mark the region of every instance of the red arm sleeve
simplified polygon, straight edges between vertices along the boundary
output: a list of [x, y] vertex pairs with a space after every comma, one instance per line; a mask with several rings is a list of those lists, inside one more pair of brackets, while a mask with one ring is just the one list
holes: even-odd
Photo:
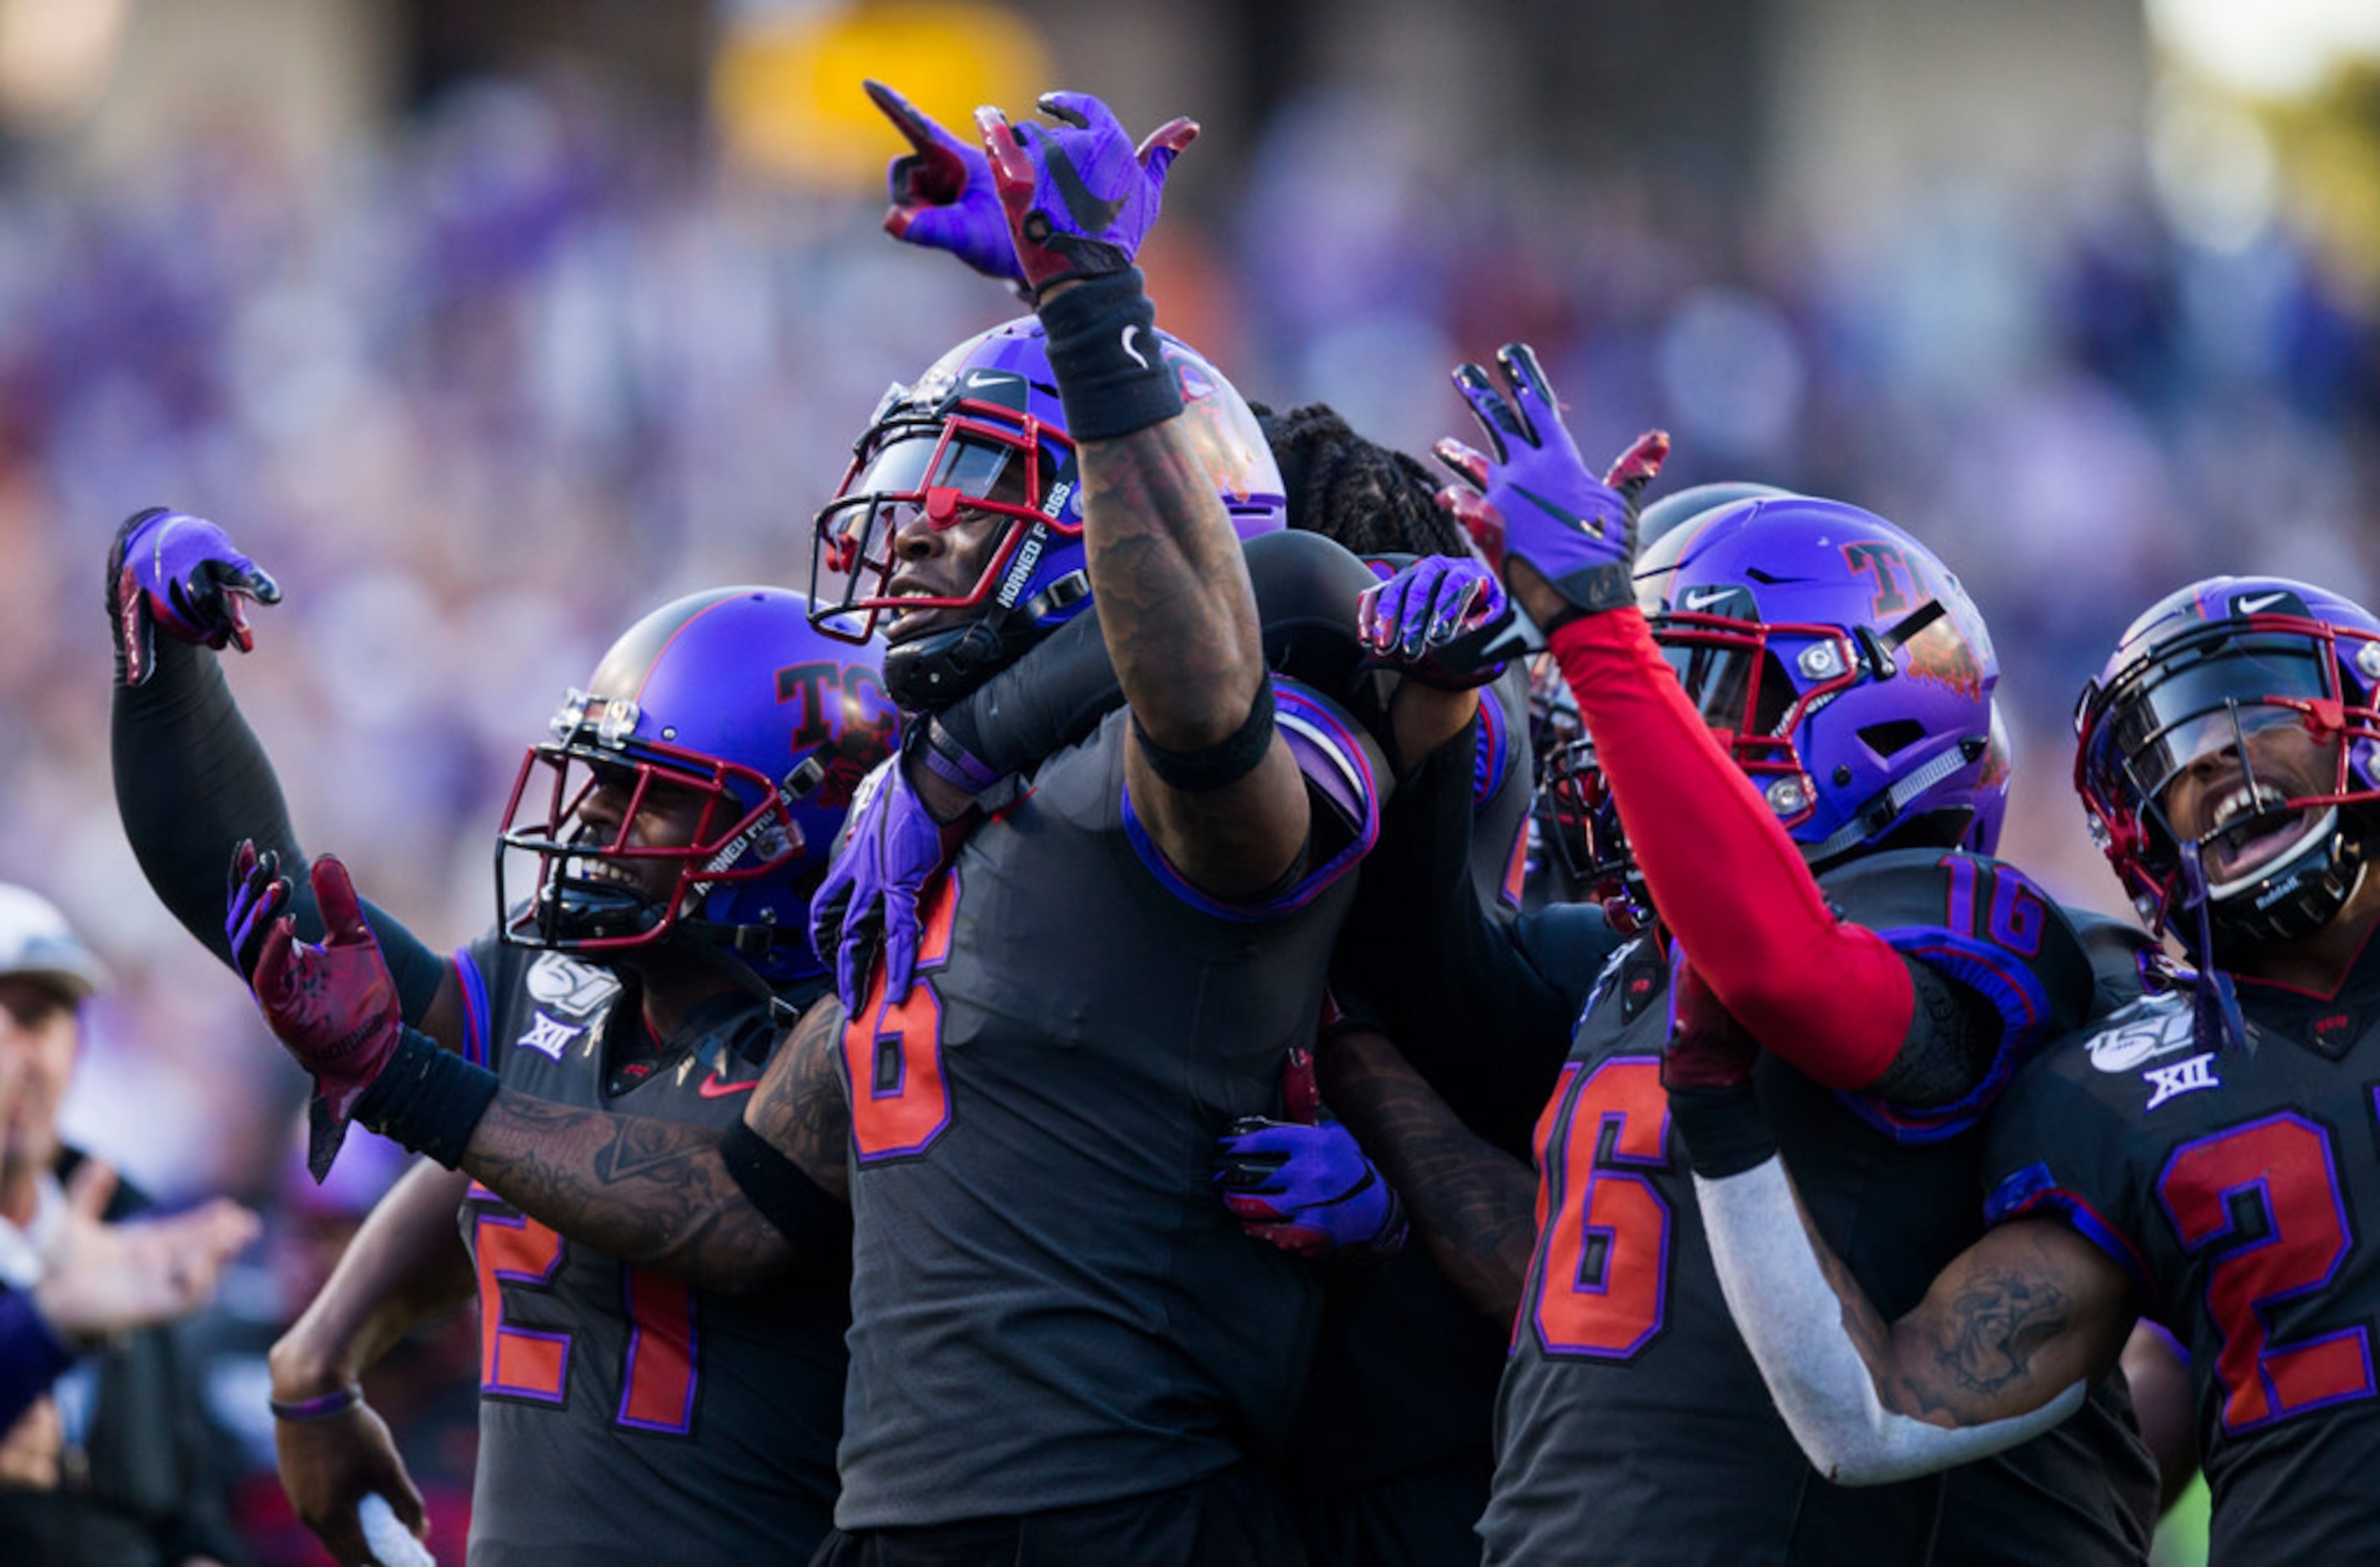
[[1575, 697], [1614, 796], [1623, 830], [1661, 917], [1722, 1003], [1769, 1050], [1822, 1084], [1845, 1090], [1867, 1087], [1888, 1068], [1907, 1034], [1914, 1006], [1913, 988], [1902, 958], [1875, 932], [1834, 918], [1792, 840], [1690, 705], [1638, 610], [1626, 607], [1573, 620], [1552, 632], [1550, 645]]

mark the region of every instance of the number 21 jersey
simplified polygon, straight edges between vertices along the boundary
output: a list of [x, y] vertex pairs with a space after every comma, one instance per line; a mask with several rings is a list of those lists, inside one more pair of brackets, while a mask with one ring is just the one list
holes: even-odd
[[[460, 1216], [480, 1285], [481, 1431], [470, 1544], [473, 1567], [566, 1561], [648, 1567], [655, 1560], [801, 1561], [825, 1534], [834, 1496], [847, 1312], [844, 1280], [795, 1281], [745, 1299], [722, 1296], [570, 1242], [474, 1182]], [[642, 1080], [605, 1085], [607, 1030], [642, 1026], [616, 975], [555, 954], [536, 954], [486, 939], [457, 956], [470, 1016], [466, 1047], [512, 1087], [556, 1102], [722, 1128], [737, 1121], [763, 1068], [731, 1044], [777, 1035], [759, 1002], [736, 991], [699, 1006]]]

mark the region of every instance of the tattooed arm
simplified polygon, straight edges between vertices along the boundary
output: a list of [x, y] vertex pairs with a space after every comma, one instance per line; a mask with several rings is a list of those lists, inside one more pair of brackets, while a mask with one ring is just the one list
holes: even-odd
[[[1235, 532], [1181, 416], [1122, 437], [1082, 443], [1087, 564], [1110, 657], [1142, 735], [1172, 753], [1196, 753], [1227, 741], [1247, 722], [1265, 674], [1253, 592]], [[1309, 821], [1305, 784], [1285, 740], [1276, 734], [1256, 769], [1223, 787], [1193, 793], [1159, 778], [1137, 735], [1127, 750], [1127, 782], [1134, 806], [1169, 861], [1201, 890], [1222, 898], [1250, 895], [1279, 882], [1304, 850]]]
[[1694, 1185], [1725, 1298], [1779, 1408], [1815, 1469], [1840, 1484], [1881, 1484], [1951, 1466], [2022, 1441], [2064, 1419], [2117, 1358], [2137, 1313], [2130, 1278], [2115, 1261], [2059, 1221], [2019, 1219], [1992, 1230], [1945, 1268], [1916, 1309], [1887, 1324], [1857, 1281], [1815, 1232], [1778, 1158], [1740, 1173], [1717, 1180], [1695, 1176]]
[[1409, 1220], [1435, 1265], [1478, 1309], [1501, 1321], [1511, 1320], [1522, 1296], [1535, 1243], [1536, 1179], [1528, 1166], [1473, 1135], [1382, 1035], [1366, 1029], [1347, 1029], [1334, 1036], [1318, 1053], [1324, 1097], [1404, 1201]]
[[[811, 1257], [761, 1215], [725, 1167], [718, 1132], [698, 1126], [559, 1105], [506, 1089], [499, 1094], [471, 1136], [461, 1167], [495, 1193], [566, 1236], [623, 1261], [656, 1268], [723, 1293], [749, 1292], [792, 1266], [843, 1265], [843, 1257]], [[849, 1113], [834, 1064], [843, 1013], [823, 1000], [810, 1008], [774, 1055], [746, 1111], [745, 1124], [830, 1195], [845, 1197]]]

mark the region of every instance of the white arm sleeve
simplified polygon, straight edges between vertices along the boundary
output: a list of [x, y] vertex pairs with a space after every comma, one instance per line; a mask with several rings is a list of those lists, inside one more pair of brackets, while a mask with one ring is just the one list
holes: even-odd
[[1948, 1468], [2011, 1447], [2054, 1427], [2080, 1407], [2088, 1389], [2079, 1380], [2031, 1413], [1964, 1428], [1943, 1427], [1883, 1408], [1872, 1376], [1843, 1324], [1843, 1307], [1812, 1252], [1781, 1160], [1774, 1157], [1749, 1171], [1717, 1182], [1694, 1176], [1696, 1193], [1725, 1301], [1778, 1408], [1812, 1465], [1830, 1481], [1848, 1486], [1886, 1484]]

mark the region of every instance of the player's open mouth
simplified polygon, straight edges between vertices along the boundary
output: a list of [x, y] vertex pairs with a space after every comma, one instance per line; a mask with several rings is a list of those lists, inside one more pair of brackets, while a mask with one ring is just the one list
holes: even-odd
[[643, 887], [634, 877], [620, 868], [605, 860], [581, 857], [571, 860], [565, 869], [565, 877], [577, 880], [615, 883], [641, 893]]
[[2320, 823], [2317, 812], [2288, 808], [2284, 794], [2270, 784], [2241, 784], [2215, 803], [2211, 831], [2204, 850], [2205, 870], [2211, 882], [2237, 882], [2283, 857]]

